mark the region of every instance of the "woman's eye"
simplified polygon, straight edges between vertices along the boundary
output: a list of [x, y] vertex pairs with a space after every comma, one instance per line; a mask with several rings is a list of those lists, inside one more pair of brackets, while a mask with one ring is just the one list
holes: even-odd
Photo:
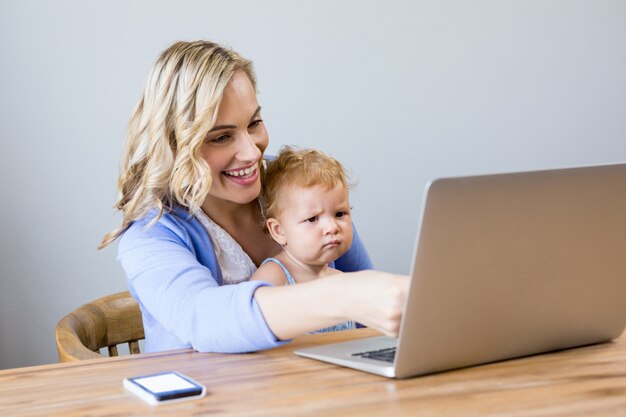
[[263, 123], [263, 121], [262, 119], [258, 119], [253, 121], [252, 121], [248, 127], [250, 128], [254, 128], [258, 126]]
[[229, 138], [229, 136], [227, 135], [223, 135], [221, 136], [220, 136], [211, 140], [210, 141], [210, 142], [215, 143], [222, 143], [226, 142]]
[[313, 223], [317, 221], [318, 220], [318, 216], [313, 216], [315, 217], [312, 217], [306, 220], [309, 221], [307, 222]]

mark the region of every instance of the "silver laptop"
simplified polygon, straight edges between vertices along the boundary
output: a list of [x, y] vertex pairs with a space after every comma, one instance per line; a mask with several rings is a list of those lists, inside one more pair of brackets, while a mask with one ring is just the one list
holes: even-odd
[[426, 189], [412, 266], [410, 287], [404, 311], [399, 338], [377, 337], [299, 350], [295, 354], [390, 377], [403, 378], [562, 349], [608, 341], [620, 336], [626, 323], [626, 164], [441, 179], [432, 182]]

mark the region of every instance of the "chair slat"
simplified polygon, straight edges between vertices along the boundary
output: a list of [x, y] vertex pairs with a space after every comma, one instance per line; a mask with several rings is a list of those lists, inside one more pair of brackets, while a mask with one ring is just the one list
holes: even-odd
[[136, 354], [140, 353], [140, 350], [138, 341], [133, 341], [129, 342], [129, 350], [131, 354]]
[[116, 345], [111, 345], [113, 346], [108, 346], [108, 352], [110, 357], [117, 356], [118, 356], [118, 350]]

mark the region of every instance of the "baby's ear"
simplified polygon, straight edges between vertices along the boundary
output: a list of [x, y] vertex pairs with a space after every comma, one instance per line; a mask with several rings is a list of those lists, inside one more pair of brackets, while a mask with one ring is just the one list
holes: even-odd
[[272, 238], [278, 243], [282, 246], [286, 245], [287, 243], [286, 237], [284, 233], [283, 229], [278, 220], [274, 218], [268, 218], [266, 221], [266, 225], [269, 232]]

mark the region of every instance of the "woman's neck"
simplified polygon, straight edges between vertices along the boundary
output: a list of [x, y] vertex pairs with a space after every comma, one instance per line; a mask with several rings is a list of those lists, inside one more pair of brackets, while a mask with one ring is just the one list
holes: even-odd
[[228, 231], [242, 227], [248, 227], [252, 224], [261, 223], [262, 219], [258, 200], [254, 200], [249, 203], [243, 204], [236, 203], [219, 199], [213, 199], [208, 196], [201, 208], [205, 214], [221, 227]]
[[214, 200], [207, 198], [202, 206], [204, 213], [223, 229], [238, 243], [251, 259], [255, 265], [259, 266], [264, 259], [274, 256], [280, 251], [280, 246], [275, 242], [271, 238], [263, 229], [263, 219], [259, 203], [256, 199], [249, 203], [245, 204], [240, 204], [219, 200]]

